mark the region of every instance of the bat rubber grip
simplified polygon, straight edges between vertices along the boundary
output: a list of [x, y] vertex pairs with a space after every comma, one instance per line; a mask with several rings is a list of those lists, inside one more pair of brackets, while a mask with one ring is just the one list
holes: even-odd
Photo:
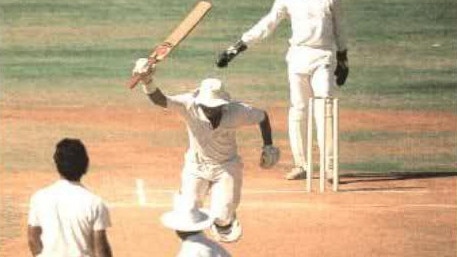
[[127, 83], [126, 85], [129, 89], [133, 89], [140, 81], [141, 79], [140, 75], [136, 74], [137, 75], [133, 75]]

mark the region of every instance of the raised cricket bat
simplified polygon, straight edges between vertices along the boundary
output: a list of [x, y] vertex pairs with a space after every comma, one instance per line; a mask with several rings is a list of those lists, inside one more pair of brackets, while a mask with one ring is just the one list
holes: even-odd
[[[154, 48], [148, 58], [147, 66], [150, 67], [154, 64], [159, 62], [163, 60], [182, 40], [186, 38], [190, 33], [203, 18], [207, 12], [211, 9], [212, 5], [210, 2], [204, 1], [199, 1], [195, 6], [185, 18], [163, 42]], [[140, 80], [140, 75], [135, 75], [130, 78], [127, 85], [130, 89], [134, 88]]]

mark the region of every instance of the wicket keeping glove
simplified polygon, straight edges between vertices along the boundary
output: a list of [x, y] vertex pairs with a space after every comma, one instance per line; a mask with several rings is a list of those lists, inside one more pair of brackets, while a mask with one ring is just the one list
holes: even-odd
[[141, 79], [142, 87], [145, 94], [149, 94], [153, 93], [156, 89], [156, 86], [154, 86], [153, 79], [153, 75], [155, 71], [155, 64], [151, 65], [148, 64], [148, 59], [146, 58], [139, 58], [136, 62], [134, 67], [132, 71], [132, 75], [139, 75]]
[[232, 46], [231, 46], [220, 54], [216, 62], [217, 67], [221, 68], [226, 67], [227, 67], [229, 62], [236, 56], [247, 49], [247, 47], [246, 43], [241, 40], [239, 40]]
[[266, 145], [268, 146], [263, 146], [260, 161], [260, 167], [264, 169], [268, 169], [271, 168], [276, 165], [280, 158], [280, 149], [272, 145]]
[[336, 77], [336, 82], [338, 86], [343, 86], [348, 76], [349, 71], [347, 54], [347, 50], [343, 50], [345, 51], [339, 51], [336, 53], [337, 65], [336, 70], [335, 68], [334, 74]]

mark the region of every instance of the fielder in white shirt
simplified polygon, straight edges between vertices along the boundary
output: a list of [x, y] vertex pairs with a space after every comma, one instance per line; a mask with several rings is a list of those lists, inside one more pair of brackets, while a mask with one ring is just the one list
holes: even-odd
[[153, 103], [164, 108], [170, 109], [180, 114], [186, 122], [189, 141], [189, 147], [185, 155], [185, 162], [182, 172], [181, 193], [187, 196], [199, 206], [202, 206], [205, 196], [211, 191], [211, 213], [215, 220], [212, 230], [213, 234], [217, 240], [225, 242], [236, 242], [242, 234], [240, 223], [236, 217], [236, 210], [240, 202], [242, 182], [243, 178], [242, 174], [243, 164], [237, 150], [236, 129], [242, 126], [257, 124], [261, 131], [263, 142], [260, 164], [261, 168], [269, 168], [276, 164], [279, 158], [279, 151], [273, 144], [269, 119], [265, 111], [232, 100], [220, 80], [212, 78], [203, 80], [200, 86], [195, 92], [171, 96], [167, 96], [154, 86], [152, 75], [154, 67], [149, 67], [145, 58], [137, 60], [133, 73], [142, 76], [143, 89]]
[[111, 226], [109, 212], [102, 199], [85, 188], [80, 182], [81, 178], [87, 171], [89, 160], [85, 147], [80, 140], [65, 138], [58, 143], [54, 155], [54, 160], [61, 178], [53, 184], [36, 192], [31, 198], [28, 222], [28, 237], [29, 247], [33, 256], [46, 257], [112, 257], [111, 248], [106, 233], [106, 229]]
[[173, 210], [163, 214], [161, 217], [162, 224], [166, 227], [174, 230], [182, 242], [177, 257], [230, 257], [231, 255], [218, 243], [206, 237], [203, 231], [211, 227], [214, 221], [207, 210], [197, 208], [191, 200], [184, 200], [185, 196], [176, 194], [174, 198], [174, 206]]
[[[347, 54], [346, 38], [342, 23], [341, 0], [275, 0], [269, 13], [250, 29], [242, 35], [240, 40], [219, 55], [217, 62], [217, 67], [226, 67], [234, 57], [255, 43], [269, 36], [284, 18], [290, 18], [292, 34], [289, 40], [289, 47], [286, 57], [290, 90], [289, 129], [289, 135], [290, 145], [294, 161], [294, 168], [286, 175], [286, 179], [301, 179], [305, 177], [306, 157], [306, 133], [307, 107], [309, 97], [327, 98], [332, 96], [332, 88], [335, 83], [340, 87], [344, 84], [349, 73]], [[318, 143], [321, 149], [323, 143], [324, 99], [316, 101], [314, 111], [314, 117], [316, 121]], [[329, 138], [326, 155], [331, 156], [332, 148], [331, 138]], [[332, 179], [331, 166], [326, 167], [327, 178]], [[331, 159], [327, 163], [332, 164]]]

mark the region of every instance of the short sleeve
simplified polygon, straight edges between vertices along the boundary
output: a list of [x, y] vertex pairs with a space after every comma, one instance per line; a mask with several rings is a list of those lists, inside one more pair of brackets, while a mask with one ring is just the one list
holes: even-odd
[[262, 110], [243, 103], [232, 103], [230, 106], [230, 113], [231, 111], [233, 116], [232, 119], [232, 123], [235, 127], [247, 125], [252, 125], [257, 124], [264, 120], [265, 118], [265, 112]]
[[28, 217], [28, 225], [35, 227], [41, 226], [39, 217], [38, 213], [38, 209], [37, 196], [35, 193], [31, 198], [30, 203]]
[[104, 230], [109, 227], [111, 227], [111, 221], [109, 211], [106, 205], [101, 201], [97, 204], [96, 208], [96, 212], [95, 219], [93, 225], [93, 230], [95, 231]]
[[193, 93], [185, 93], [187, 94], [182, 94], [171, 96], [167, 96], [167, 108], [171, 110], [176, 111], [180, 113], [185, 113], [187, 109], [188, 105], [189, 107], [193, 101], [194, 97], [193, 98]]

